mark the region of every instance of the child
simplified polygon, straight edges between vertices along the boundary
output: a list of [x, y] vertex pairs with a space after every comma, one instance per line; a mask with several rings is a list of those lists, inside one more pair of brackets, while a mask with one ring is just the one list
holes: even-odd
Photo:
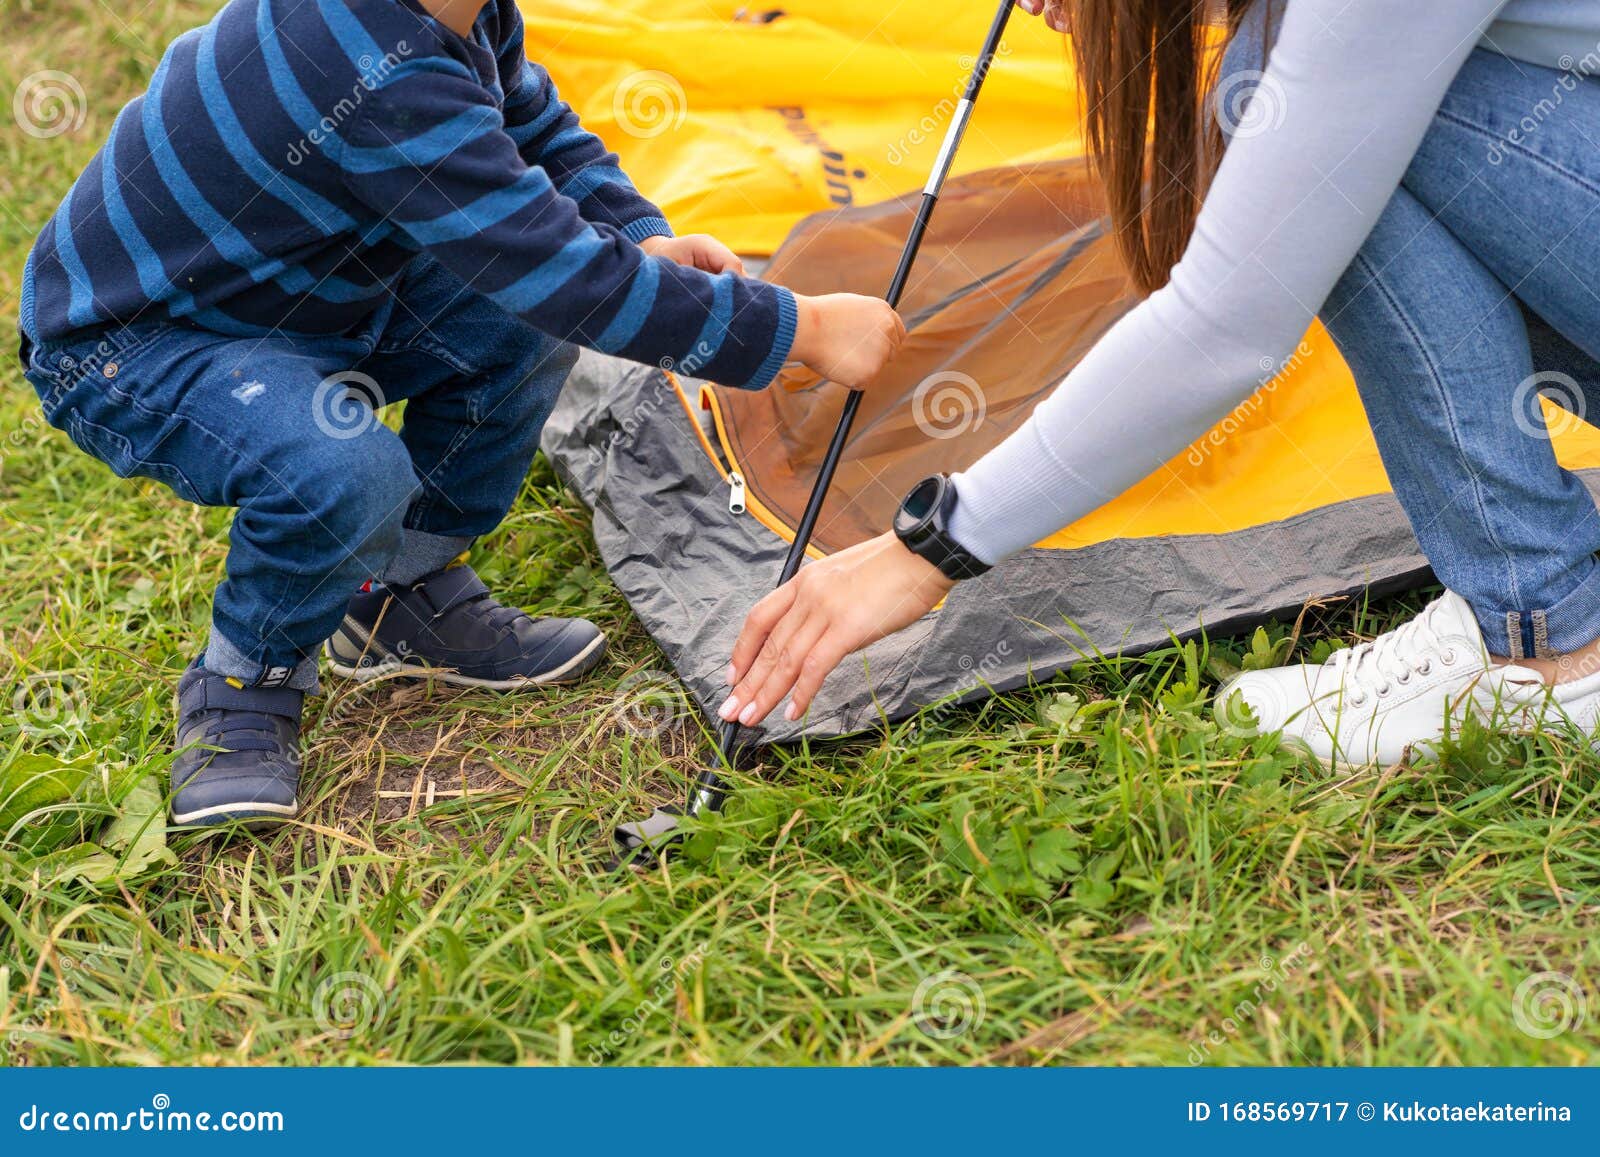
[[[211, 23], [172, 44], [145, 94], [120, 112], [109, 138], [41, 234], [23, 275], [22, 356], [49, 421], [119, 474], [156, 478], [193, 503], [237, 507], [208, 646], [180, 678], [172, 821], [185, 827], [294, 817], [298, 808], [298, 733], [304, 695], [317, 689], [315, 651], [324, 641], [336, 675], [425, 671], [455, 685], [515, 690], [579, 678], [600, 660], [605, 638], [584, 620], [537, 620], [496, 600], [461, 557], [475, 538], [496, 528], [515, 498], [579, 345], [738, 386], [764, 388], [791, 357], [846, 386], [870, 382], [904, 338], [900, 319], [882, 302], [847, 295], [807, 298], [743, 277], [739, 259], [711, 237], [677, 237], [526, 57], [515, 0], [231, 0]], [[373, 407], [408, 401], [400, 435], [373, 418]]]

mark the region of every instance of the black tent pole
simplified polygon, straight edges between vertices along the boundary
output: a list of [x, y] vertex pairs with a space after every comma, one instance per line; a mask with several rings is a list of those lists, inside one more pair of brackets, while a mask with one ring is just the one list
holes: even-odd
[[[950, 125], [929, 178], [885, 300], [893, 307], [898, 307], [943, 188], [971, 118], [976, 100], [999, 51], [1015, 0], [1000, 0], [999, 6]], [[780, 588], [799, 571], [864, 395], [858, 390], [850, 390], [776, 584]], [[686, 810], [689, 816], [722, 810], [728, 788], [716, 768], [707, 768], [698, 778]], [[719, 735], [719, 755], [722, 764], [730, 769], [740, 725], [736, 720], [721, 723]]]
[[[922, 197], [885, 300], [892, 306], [898, 307], [942, 190], [968, 126], [978, 95], [999, 51], [1015, 0], [999, 0], [998, 9], [954, 114]], [[697, 779], [686, 809], [681, 812], [675, 807], [660, 808], [649, 820], [621, 825], [616, 831], [617, 857], [612, 864], [632, 863], [642, 865], [656, 862], [681, 837], [674, 831], [681, 817], [720, 811], [730, 790], [717, 768], [706, 768]], [[851, 389], [823, 459], [778, 580], [779, 588], [799, 571], [863, 398], [862, 392]], [[734, 720], [720, 725], [718, 749], [721, 767], [731, 770], [740, 725]]]

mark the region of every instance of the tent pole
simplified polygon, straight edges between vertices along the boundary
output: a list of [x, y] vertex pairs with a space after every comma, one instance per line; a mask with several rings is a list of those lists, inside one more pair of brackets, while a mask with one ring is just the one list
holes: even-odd
[[[898, 307], [950, 170], [971, 118], [975, 103], [999, 50], [1015, 0], [1000, 0], [999, 6], [954, 115], [929, 178], [885, 300], [893, 307]], [[862, 391], [850, 390], [775, 586], [782, 587], [799, 571], [863, 398]], [[691, 816], [722, 810], [729, 789], [716, 768], [706, 768], [697, 779], [686, 812]], [[721, 765], [730, 770], [740, 725], [736, 720], [720, 724], [718, 752]]]
[[[999, 51], [1015, 0], [999, 0], [998, 9], [958, 104], [927, 183], [885, 300], [892, 306], [898, 307], [957, 151], [967, 129], [979, 93]], [[717, 768], [707, 768], [698, 776], [686, 809], [662, 807], [646, 821], [621, 825], [616, 831], [617, 854], [613, 865], [628, 863], [644, 866], [659, 862], [683, 837], [676, 829], [682, 817], [721, 811], [730, 789]], [[853, 390], [848, 393], [841, 416], [828, 447], [784, 563], [777, 586], [787, 583], [799, 571], [859, 409], [863, 393]], [[719, 728], [718, 756], [723, 769], [730, 770], [740, 727], [737, 722], [723, 722]]]

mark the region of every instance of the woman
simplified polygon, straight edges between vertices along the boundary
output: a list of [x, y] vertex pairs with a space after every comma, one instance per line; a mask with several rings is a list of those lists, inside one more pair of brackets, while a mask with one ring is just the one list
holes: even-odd
[[[819, 562], [753, 609], [735, 649], [723, 717], [756, 723], [793, 691], [786, 716], [797, 719], [843, 656], [918, 619], [951, 588], [1119, 495], [1221, 419], [1256, 388], [1263, 358], [1280, 365], [1318, 313], [1354, 371], [1391, 483], [1446, 593], [1412, 622], [1323, 664], [1244, 674], [1225, 690], [1268, 730], [1280, 729], [1328, 762], [1391, 760], [1439, 736], [1451, 711], [1469, 702], [1512, 711], [1521, 722], [1569, 720], [1589, 730], [1600, 712], [1600, 516], [1586, 488], [1555, 461], [1535, 390], [1549, 379], [1566, 383], [1572, 409], [1600, 408], [1600, 0], [1267, 0], [1281, 18], [1245, 133], [1208, 150], [1207, 0], [1019, 0], [1071, 38], [1088, 111], [1088, 138], [1131, 277], [1149, 296], [1110, 330], [1020, 430], [962, 474], [923, 483], [903, 507], [893, 532]], [[1227, 6], [1235, 42], [1222, 69], [1241, 69], [1241, 24], [1264, 30], [1269, 11], [1237, 0]]]

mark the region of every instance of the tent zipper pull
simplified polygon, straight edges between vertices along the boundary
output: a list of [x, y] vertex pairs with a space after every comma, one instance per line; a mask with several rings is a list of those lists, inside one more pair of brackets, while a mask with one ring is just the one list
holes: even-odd
[[746, 512], [746, 490], [745, 481], [742, 475], [736, 471], [729, 473], [728, 482], [730, 488], [729, 511], [734, 514], [741, 515]]

